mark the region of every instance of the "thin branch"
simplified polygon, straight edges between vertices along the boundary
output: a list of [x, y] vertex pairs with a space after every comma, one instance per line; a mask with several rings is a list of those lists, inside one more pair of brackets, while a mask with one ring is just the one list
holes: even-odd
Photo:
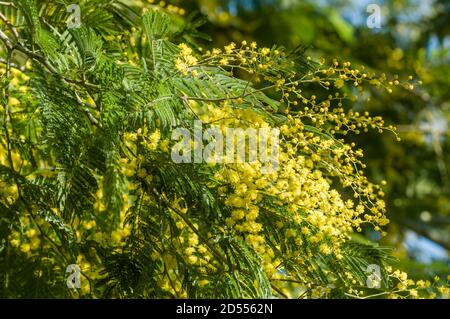
[[10, 166], [12, 176], [17, 185], [17, 178], [13, 163], [12, 154], [11, 150], [12, 148], [11, 140], [8, 127], [9, 127], [10, 114], [9, 111], [9, 84], [8, 82], [10, 77], [11, 65], [11, 59], [12, 51], [8, 50], [7, 54], [6, 65], [6, 74], [5, 74], [7, 81], [4, 85], [6, 86], [3, 89], [4, 107], [5, 113], [3, 121], [3, 125], [5, 132], [7, 147], [7, 156]]
[[13, 34], [16, 39], [19, 39], [19, 35], [17, 30], [14, 26], [6, 17], [3, 13], [0, 12], [0, 20], [2, 20], [7, 26]]
[[226, 264], [228, 264], [228, 262], [226, 258], [211, 245], [207, 239], [203, 237], [191, 222], [185, 217], [183, 213], [182, 213], [176, 208], [156, 190], [156, 188], [153, 188], [153, 193], [157, 196], [160, 201], [164, 202], [165, 205], [173, 211], [180, 217], [183, 219], [183, 220], [194, 233], [200, 238], [216, 257]]
[[0, 40], [2, 40], [5, 44], [7, 48], [7, 49], [12, 51], [14, 49], [14, 45], [6, 34], [1, 30], [0, 31]]
[[4, 105], [5, 113], [3, 121], [3, 127], [4, 127], [7, 145], [7, 157], [11, 172], [14, 182], [17, 187], [18, 195], [19, 199], [23, 202], [30, 215], [37, 227], [40, 233], [53, 245], [57, 248], [57, 252], [62, 256], [65, 261], [67, 261], [66, 257], [60, 250], [61, 247], [59, 246], [49, 237], [45, 233], [37, 222], [34, 213], [27, 200], [23, 197], [22, 192], [22, 188], [20, 183], [18, 179], [18, 175], [14, 167], [14, 162], [12, 158], [12, 146], [11, 137], [9, 133], [9, 124], [11, 120], [11, 115], [9, 111], [9, 84], [8, 82], [10, 77], [11, 71], [11, 63], [12, 49], [9, 49], [7, 53], [6, 68], [6, 76], [7, 82], [3, 90]]
[[65, 82], [81, 86], [94, 88], [99, 90], [100, 86], [83, 80], [77, 80], [66, 77], [60, 74], [49, 61], [46, 57], [40, 55], [32, 51], [18, 43], [13, 43], [9, 37], [2, 31], [0, 29], [0, 38], [5, 44], [7, 48], [12, 51], [16, 50], [26, 55], [30, 58], [40, 63], [46, 67], [49, 72], [62, 78]]
[[75, 92], [76, 97], [77, 101], [83, 108], [83, 110], [88, 117], [91, 123], [95, 125], [95, 126], [102, 127], [101, 123], [99, 123], [99, 122], [90, 111], [89, 108], [93, 108], [95, 109], [96, 107], [86, 103], [82, 101], [78, 94]]
[[279, 281], [288, 282], [301, 284], [305, 284], [306, 283], [297, 280], [285, 278], [275, 278], [271, 280]]
[[383, 295], [396, 293], [403, 292], [407, 292], [404, 290], [397, 290], [395, 291], [388, 291], [375, 294], [364, 296], [363, 297], [347, 293], [345, 293], [346, 296], [358, 299], [367, 299], [375, 297], [378, 297]]
[[16, 7], [15, 3], [11, 2], [8, 2], [0, 1], [0, 5], [3, 6], [9, 6], [15, 8], [16, 8]]
[[[23, 72], [24, 71], [26, 70], [26, 66], [25, 65], [21, 66], [14, 63], [10, 63], [10, 67], [17, 69]], [[0, 64], [5, 64], [6, 66], [7, 62], [5, 59], [4, 59], [0, 57]]]
[[277, 287], [273, 284], [271, 284], [272, 289], [276, 291], [276, 292], [282, 296], [287, 299], [291, 299], [288, 296]]

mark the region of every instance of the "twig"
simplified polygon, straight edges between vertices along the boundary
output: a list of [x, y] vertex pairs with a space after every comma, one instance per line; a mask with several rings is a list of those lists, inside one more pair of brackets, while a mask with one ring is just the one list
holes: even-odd
[[3, 6], [8, 6], [16, 8], [16, 7], [15, 3], [11, 2], [8, 2], [0, 1], [0, 5]]
[[211, 245], [207, 239], [203, 237], [191, 222], [176, 208], [172, 206], [170, 202], [163, 197], [156, 189], [157, 188], [153, 188], [153, 192], [158, 198], [160, 200], [169, 208], [173, 211], [180, 217], [183, 219], [183, 220], [192, 230], [205, 244], [211, 251], [214, 255], [226, 264], [228, 264], [228, 262], [226, 258]]
[[87, 87], [98, 89], [100, 88], [100, 86], [83, 80], [77, 80], [66, 77], [58, 73], [58, 71], [50, 64], [49, 60], [45, 57], [40, 55], [17, 43], [13, 43], [9, 37], [2, 31], [0, 29], [0, 38], [5, 44], [7, 48], [12, 51], [16, 50], [26, 55], [30, 58], [40, 63], [46, 67], [49, 72], [62, 78], [65, 82]]
[[289, 297], [277, 287], [273, 284], [271, 284], [272, 289], [273, 289], [279, 294], [284, 297], [284, 298], [289, 299]]
[[6, 17], [7, 16], [3, 15], [4, 14], [0, 12], [0, 18], [7, 26], [13, 34], [14, 36], [17, 40], [19, 39], [19, 35], [17, 30], [13, 25]]
[[[23, 72], [24, 71], [26, 70], [26, 66], [25, 65], [21, 66], [18, 65], [14, 63], [10, 63], [10, 67], [17, 69]], [[7, 62], [5, 59], [1, 58], [0, 59], [0, 64], [5, 64], [6, 66]]]
[[99, 122], [89, 110], [89, 107], [95, 109], [96, 107], [86, 103], [82, 101], [78, 94], [75, 92], [76, 97], [77, 101], [83, 108], [83, 110], [88, 117], [91, 123], [101, 128], [103, 126]]
[[388, 291], [375, 294], [364, 296], [363, 297], [346, 293], [344, 294], [347, 296], [358, 299], [368, 299], [373, 297], [377, 297], [388, 294], [403, 292], [407, 292], [404, 290], [398, 290], [394, 291]]
[[4, 107], [5, 113], [3, 121], [3, 125], [5, 132], [7, 147], [7, 155], [10, 166], [12, 176], [17, 185], [17, 178], [13, 163], [12, 155], [11, 150], [11, 140], [8, 128], [9, 126], [10, 115], [9, 110], [9, 88], [8, 90], [9, 85], [8, 80], [9, 82], [11, 67], [11, 59], [12, 51], [8, 50], [7, 54], [6, 65], [6, 77], [7, 81], [3, 89]]
[[[37, 227], [40, 233], [53, 245], [57, 248], [57, 251], [62, 257], [65, 261], [68, 261], [65, 255], [58, 249], [62, 248], [56, 244], [50, 237], [48, 237], [37, 222], [34, 213], [27, 200], [23, 197], [22, 193], [22, 189], [18, 179], [17, 173], [14, 167], [14, 162], [12, 158], [12, 146], [11, 139], [8, 128], [11, 119], [11, 115], [9, 111], [9, 84], [7, 83], [3, 89], [3, 93], [5, 114], [3, 121], [3, 125], [5, 132], [7, 147], [7, 157], [14, 182], [17, 187], [18, 195], [19, 199], [23, 202], [30, 215]], [[6, 79], [9, 80], [11, 71], [11, 61], [12, 49], [9, 49], [7, 53], [6, 68]]]

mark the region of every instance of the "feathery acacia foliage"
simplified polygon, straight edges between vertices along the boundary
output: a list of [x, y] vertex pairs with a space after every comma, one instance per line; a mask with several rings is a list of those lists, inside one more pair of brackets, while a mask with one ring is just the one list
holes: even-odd
[[[80, 2], [82, 21], [80, 28], [67, 28], [69, 1], [17, 0], [0, 4], [1, 38], [2, 127], [0, 137], [0, 270], [1, 297], [117, 297], [140, 298], [203, 297], [370, 297], [426, 297], [438, 290], [434, 283], [409, 281], [406, 274], [392, 269], [388, 249], [363, 240], [357, 234], [363, 225], [370, 225], [378, 232], [387, 223], [381, 186], [368, 181], [363, 172], [362, 151], [342, 138], [348, 133], [361, 133], [370, 129], [394, 131], [393, 127], [385, 127], [381, 118], [344, 110], [341, 100], [356, 98], [338, 93], [344, 85], [353, 86], [356, 96], [368, 84], [390, 92], [396, 86], [408, 89], [414, 84], [352, 68], [347, 62], [312, 62], [302, 47], [288, 53], [282, 47], [258, 48], [256, 43], [231, 44], [223, 49], [204, 50], [196, 43], [209, 37], [196, 30], [203, 21], [174, 6], [163, 8], [135, 1], [98, 0]], [[264, 175], [261, 171], [262, 163], [174, 163], [171, 158], [171, 131], [178, 126], [194, 131], [194, 120], [201, 120], [204, 126], [224, 131], [228, 128], [279, 128], [280, 134], [279, 170]], [[79, 291], [66, 288], [66, 266], [80, 264], [82, 286]], [[381, 267], [381, 288], [367, 288], [367, 269], [372, 263]], [[316, 86], [318, 92], [330, 91], [326, 99], [302, 95], [302, 86]]]

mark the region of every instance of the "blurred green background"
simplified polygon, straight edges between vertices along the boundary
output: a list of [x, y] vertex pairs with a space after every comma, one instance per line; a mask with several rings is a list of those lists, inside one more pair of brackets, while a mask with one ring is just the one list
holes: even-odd
[[[400, 89], [390, 94], [376, 89], [365, 92], [368, 98], [346, 106], [358, 111], [366, 111], [383, 116], [386, 122], [397, 126], [403, 142], [398, 143], [393, 135], [372, 133], [349, 137], [365, 150], [368, 175], [375, 181], [387, 180], [386, 201], [391, 222], [386, 230], [388, 234], [385, 238], [367, 228], [363, 234], [371, 239], [393, 247], [393, 253], [398, 259], [398, 267], [405, 270], [413, 277], [432, 277], [437, 274], [445, 280], [450, 273], [450, 260], [448, 254], [450, 246], [450, 117], [450, 1], [436, 0], [353, 1], [349, 0], [324, 1], [320, 0], [302, 1], [296, 0], [192, 0], [170, 2], [186, 9], [188, 13], [197, 12], [206, 16], [208, 21], [200, 30], [211, 36], [212, 42], [204, 42], [205, 47], [222, 46], [232, 41], [255, 40], [262, 46], [282, 45], [289, 49], [302, 45], [308, 46], [308, 54], [317, 59], [323, 57], [328, 60], [335, 58], [391, 75], [398, 75], [401, 80], [411, 76], [422, 84], [415, 87], [413, 93]], [[380, 28], [370, 28], [374, 12], [370, 4], [376, 4], [380, 10]]]

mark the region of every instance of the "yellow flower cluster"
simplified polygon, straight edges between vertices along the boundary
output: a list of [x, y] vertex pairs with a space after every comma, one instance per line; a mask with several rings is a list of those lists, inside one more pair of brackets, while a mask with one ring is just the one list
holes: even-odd
[[198, 61], [197, 58], [192, 55], [192, 49], [185, 44], [183, 43], [179, 45], [180, 51], [179, 55], [176, 59], [175, 62], [175, 66], [178, 71], [185, 75], [187, 75], [190, 68], [191, 67], [197, 65]]
[[161, 132], [157, 127], [153, 132], [149, 133], [148, 129], [145, 125], [144, 128], [140, 128], [135, 132], [128, 132], [123, 135], [123, 141], [132, 154], [138, 154], [138, 156], [131, 155], [127, 157], [120, 158], [118, 161], [118, 165], [120, 172], [125, 176], [138, 178], [133, 182], [129, 182], [129, 189], [131, 190], [136, 189], [137, 185], [133, 183], [138, 181], [144, 181], [148, 184], [151, 184], [153, 177], [142, 164], [145, 162], [145, 153], [148, 157], [148, 154], [156, 151], [160, 151], [164, 153], [169, 153], [169, 148], [170, 140], [161, 137]]
[[[281, 229], [286, 227], [286, 236], [293, 239], [300, 247], [305, 241], [327, 256], [334, 253], [337, 258], [342, 257], [339, 247], [354, 229], [359, 230], [363, 223], [371, 222], [378, 230], [389, 221], [384, 217], [384, 202], [379, 198], [382, 193], [379, 186], [369, 183], [360, 171], [355, 171], [355, 167], [362, 164], [360, 160], [360, 150], [354, 151], [352, 147], [330, 138], [323, 138], [315, 132], [308, 132], [300, 116], [288, 116], [288, 121], [280, 128], [282, 135], [279, 158], [279, 171], [268, 174], [261, 174], [262, 162], [232, 164], [228, 164], [215, 173], [215, 179], [223, 184], [218, 190], [224, 197], [225, 204], [230, 207], [230, 214], [225, 223], [239, 233], [245, 234], [246, 240], [261, 257], [268, 275], [273, 275], [279, 262], [274, 259], [275, 253], [265, 242], [264, 236], [259, 235], [265, 226], [259, 219], [261, 211], [265, 214], [276, 214], [260, 202], [265, 198], [271, 198], [276, 205], [284, 208], [290, 215], [278, 221], [277, 227]], [[245, 127], [251, 123], [252, 127], [266, 127], [270, 125], [254, 110], [233, 108], [227, 101], [217, 106], [207, 102], [203, 111], [196, 101], [190, 105], [195, 109], [202, 121], [218, 128], [225, 134], [227, 127]], [[332, 188], [329, 177], [338, 177], [346, 187], [350, 187], [355, 191], [357, 203], [351, 200], [344, 200], [338, 191]]]
[[[200, 286], [206, 286], [209, 282], [204, 276], [217, 270], [217, 261], [213, 261], [213, 256], [209, 248], [200, 239], [198, 233], [198, 227], [197, 223], [187, 223], [186, 220], [189, 219], [189, 212], [185, 204], [181, 198], [175, 198], [170, 201], [172, 206], [170, 214], [176, 228], [167, 228], [164, 236], [168, 241], [176, 237], [171, 243], [175, 249], [181, 253], [182, 258], [182, 262], [188, 265], [197, 271], [200, 276], [196, 283]], [[163, 289], [176, 296], [181, 297], [186, 297], [187, 293], [180, 284], [183, 280], [183, 275], [179, 271], [178, 265], [180, 261], [171, 252], [171, 248], [167, 247], [162, 243], [162, 253], [155, 251], [151, 254], [151, 258], [156, 261], [159, 260], [163, 262], [164, 275], [160, 276], [160, 285]]]
[[[11, 246], [19, 249], [23, 253], [29, 255], [34, 251], [40, 248], [41, 244], [39, 233], [37, 229], [31, 227], [31, 223], [25, 226], [29, 229], [23, 231], [23, 235], [17, 231], [13, 231], [9, 238]], [[25, 223], [28, 220], [24, 220]]]
[[260, 73], [268, 70], [277, 64], [277, 58], [284, 56], [283, 52], [278, 50], [274, 50], [264, 47], [259, 49], [255, 41], [248, 45], [246, 41], [243, 41], [239, 47], [234, 42], [224, 47], [224, 50], [216, 48], [210, 51], [207, 51], [203, 58], [199, 61], [199, 65], [209, 64], [209, 63], [245, 70], [251, 74]]
[[144, 12], [149, 8], [153, 10], [158, 10], [162, 9], [172, 14], [178, 15], [182, 16], [186, 14], [186, 10], [182, 8], [172, 4], [165, 2], [167, 1], [151, 0], [147, 0], [146, 2], [151, 6], [148, 6], [145, 2], [139, 1], [135, 1], [137, 6], [144, 6]]
[[[232, 43], [221, 49], [213, 49], [198, 59], [187, 44], [179, 44], [179, 53], [175, 59], [175, 67], [179, 75], [195, 77], [212, 65], [233, 72], [238, 69], [249, 73], [254, 84], [263, 82], [268, 85], [255, 91], [273, 90], [284, 104], [287, 115], [274, 122], [257, 110], [246, 94], [217, 100], [185, 97], [190, 109], [206, 126], [219, 129], [226, 138], [228, 128], [279, 128], [281, 132], [278, 159], [278, 170], [263, 173], [261, 159], [251, 162], [227, 162], [225, 157], [218, 160], [227, 164], [209, 166], [214, 173], [209, 187], [218, 194], [225, 206], [223, 224], [209, 231], [205, 239], [195, 213], [196, 207], [191, 207], [181, 198], [170, 196], [163, 193], [159, 199], [170, 203], [167, 209], [171, 224], [161, 232], [162, 237], [149, 254], [153, 260], [162, 264], [159, 286], [177, 297], [187, 297], [187, 292], [182, 285], [184, 274], [180, 273], [180, 264], [186, 265], [197, 273], [195, 284], [205, 288], [209, 285], [208, 276], [224, 266], [214, 248], [213, 238], [218, 235], [242, 238], [257, 255], [268, 278], [274, 281], [283, 278], [279, 271], [284, 267], [283, 262], [288, 259], [300, 265], [299, 276], [306, 276], [316, 270], [308, 261], [316, 253], [339, 259], [343, 258], [342, 246], [354, 232], [369, 224], [377, 231], [389, 222], [385, 215], [382, 186], [371, 183], [364, 175], [363, 151], [352, 143], [348, 144], [336, 136], [364, 132], [370, 129], [395, 131], [393, 127], [385, 125], [381, 118], [353, 111], [345, 112], [342, 101], [348, 97], [337, 92], [320, 101], [316, 96], [306, 96], [299, 87], [306, 83], [316, 83], [326, 90], [342, 88], [348, 81], [359, 91], [366, 83], [390, 89], [394, 86], [403, 85], [411, 90], [410, 84], [400, 82], [396, 77], [391, 80], [351, 68], [349, 62], [340, 63], [336, 61], [329, 67], [322, 66], [317, 70], [298, 75], [285, 60], [283, 49], [259, 48], [257, 44], [244, 41], [239, 45]], [[120, 250], [133, 229], [125, 220], [136, 196], [151, 207], [162, 207], [155, 194], [148, 191], [158, 176], [151, 170], [157, 155], [169, 153], [169, 140], [165, 139], [159, 125], [150, 131], [146, 122], [143, 127], [122, 135], [124, 146], [116, 167], [125, 178], [118, 221], [109, 213], [108, 200], [104, 195], [105, 181], [98, 177], [99, 187], [94, 197], [94, 216], [88, 219], [75, 218], [71, 226], [77, 241], [94, 240], [103, 246]], [[31, 216], [21, 216], [23, 229], [13, 231], [9, 239], [11, 246], [27, 256], [50, 243], [41, 236], [43, 230], [53, 242], [60, 244], [58, 237], [42, 219], [32, 220]], [[413, 282], [404, 272], [389, 271], [390, 278], [399, 282], [390, 297], [404, 296], [417, 297], [433, 285], [426, 281]], [[76, 261], [81, 266], [83, 273], [93, 279], [100, 277], [101, 264], [95, 252], [90, 255], [79, 255]], [[18, 197], [18, 187], [0, 179], [0, 201], [10, 206]], [[14, 69], [11, 84], [16, 93], [24, 93], [23, 82], [29, 80], [24, 74]], [[313, 297], [327, 296], [331, 289], [304, 281], [304, 288], [309, 289]], [[0, 164], [9, 166], [4, 143], [0, 143]], [[288, 243], [289, 248], [270, 235], [274, 226]], [[9, 104], [14, 110], [22, 107], [19, 99], [13, 95], [9, 99]], [[166, 7], [162, 0], [158, 5], [183, 15], [183, 9], [170, 5]], [[11, 155], [15, 166], [23, 165], [24, 161], [13, 151]], [[90, 293], [89, 281], [83, 281], [82, 294]], [[349, 272], [344, 274], [350, 282], [357, 285], [357, 279]], [[361, 296], [363, 292], [351, 288], [348, 293]], [[106, 218], [107, 227], [102, 228], [98, 218]], [[444, 295], [449, 293], [448, 287], [441, 286], [439, 291]], [[342, 189], [354, 196], [351, 200], [343, 196]], [[51, 212], [57, 217], [61, 217], [61, 212], [54, 207]], [[246, 148], [245, 154], [248, 158], [253, 150]], [[268, 136], [258, 135], [257, 141]]]
[[[365, 84], [386, 89], [390, 94], [395, 86], [401, 86], [408, 90], [414, 90], [414, 85], [411, 78], [402, 82], [396, 74], [391, 80], [384, 74], [378, 76], [372, 72], [366, 71], [364, 67], [359, 68], [352, 68], [350, 62], [339, 62], [335, 60], [327, 67], [323, 59], [316, 65], [311, 65], [311, 71], [299, 72], [294, 70], [294, 62], [287, 62], [284, 58], [286, 54], [283, 49], [271, 48], [259, 48], [255, 42], [249, 44], [244, 40], [239, 46], [234, 43], [225, 46], [223, 50], [216, 48], [207, 52], [195, 63], [198, 68], [209, 65], [215, 65], [229, 69], [232, 73], [236, 70], [243, 70], [252, 76], [252, 81], [257, 85], [263, 80], [270, 84], [266, 86], [264, 90], [272, 89], [279, 93], [280, 101], [286, 103], [285, 111], [288, 112], [301, 104], [308, 106], [329, 107], [332, 101], [337, 101], [340, 108], [344, 99], [356, 100], [357, 96], [348, 96], [346, 92], [342, 95], [338, 92], [321, 101], [314, 95], [307, 97], [299, 86], [306, 84], [317, 84], [325, 90], [338, 89], [342, 88], [347, 82], [361, 92], [363, 92]], [[308, 56], [308, 61], [312, 60]]]
[[[260, 161], [249, 163], [228, 163], [218, 168], [214, 176], [219, 185], [218, 190], [229, 210], [229, 215], [225, 221], [229, 231], [241, 234], [260, 257], [267, 276], [277, 278], [276, 270], [282, 265], [277, 257], [277, 251], [267, 244], [264, 217], [269, 216], [276, 221], [276, 226], [300, 248], [293, 257], [300, 264], [309, 259], [309, 254], [318, 252], [342, 259], [341, 245], [350, 238], [352, 232], [362, 230], [363, 225], [370, 223], [377, 232], [389, 222], [385, 215], [384, 193], [380, 186], [369, 182], [364, 175], [363, 151], [353, 143], [348, 144], [336, 136], [364, 132], [370, 129], [395, 131], [393, 126], [385, 126], [381, 117], [372, 117], [366, 112], [345, 111], [342, 103], [344, 99], [353, 98], [337, 92], [320, 101], [314, 96], [306, 97], [299, 86], [315, 82], [328, 91], [334, 86], [337, 90], [350, 81], [358, 90], [363, 90], [363, 84], [381, 86], [389, 90], [391, 86], [401, 85], [396, 76], [391, 82], [385, 75], [378, 77], [374, 74], [351, 68], [350, 62], [340, 63], [336, 61], [329, 67], [324, 66], [324, 62], [319, 63], [315, 71], [297, 74], [290, 64], [281, 59], [286, 54], [280, 49], [258, 48], [257, 44], [244, 41], [239, 46], [232, 42], [223, 49], [213, 49], [194, 62], [198, 71], [207, 72], [201, 66], [212, 65], [232, 71], [239, 69], [252, 73], [255, 84], [262, 80], [270, 85], [259, 90], [271, 89], [280, 93], [280, 101], [286, 104], [287, 119], [279, 127], [281, 132], [279, 170], [268, 174], [262, 174]], [[224, 135], [228, 127], [251, 128], [271, 127], [266, 118], [252, 108], [243, 106], [248, 102], [244, 93], [240, 96], [218, 101], [196, 99], [189, 102], [189, 107], [203, 123], [213, 128], [219, 128]], [[339, 191], [341, 187], [354, 194], [354, 199], [345, 199]], [[188, 74], [186, 65], [180, 65], [178, 69], [184, 76]], [[181, 45], [183, 55], [191, 56], [192, 52]], [[266, 200], [276, 207], [272, 210]], [[280, 209], [288, 213], [280, 213]]]
[[[16, 185], [14, 184], [9, 183], [5, 182], [0, 179], [0, 202], [1, 202], [5, 205], [10, 205], [15, 202], [18, 198], [18, 189]], [[0, 147], [0, 152], [1, 150], [1, 145]]]

